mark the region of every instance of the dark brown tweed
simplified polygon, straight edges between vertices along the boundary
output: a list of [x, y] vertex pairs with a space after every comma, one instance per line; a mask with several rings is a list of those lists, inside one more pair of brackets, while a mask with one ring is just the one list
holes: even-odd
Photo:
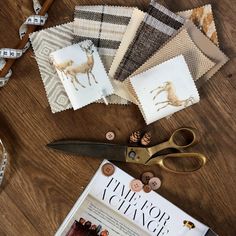
[[184, 22], [183, 18], [178, 16], [161, 5], [154, 0], [152, 0], [149, 6], [146, 14], [143, 21], [139, 27], [135, 37], [133, 41], [130, 45], [117, 70], [115, 74], [114, 79], [118, 80], [123, 81], [144, 63], [148, 58], [152, 56], [155, 51], [161, 46], [182, 26]]

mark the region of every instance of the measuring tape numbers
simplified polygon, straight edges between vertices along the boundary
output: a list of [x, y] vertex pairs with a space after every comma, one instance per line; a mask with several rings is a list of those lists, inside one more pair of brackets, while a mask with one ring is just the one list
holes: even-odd
[[[43, 26], [47, 20], [48, 16], [47, 14], [43, 16], [39, 15], [38, 15], [42, 7], [38, 1], [39, 0], [33, 0], [33, 6], [35, 14], [28, 17], [22, 25], [20, 26], [19, 31], [19, 35], [20, 39], [22, 39], [26, 33], [28, 25], [32, 25]], [[23, 49], [2, 48], [0, 48], [0, 70], [2, 70], [6, 63], [6, 59], [16, 59], [22, 56], [25, 52], [30, 46], [30, 42], [28, 41], [24, 47]], [[12, 74], [12, 70], [10, 69], [7, 74], [3, 77], [0, 77], [0, 87], [3, 87], [8, 81]]]

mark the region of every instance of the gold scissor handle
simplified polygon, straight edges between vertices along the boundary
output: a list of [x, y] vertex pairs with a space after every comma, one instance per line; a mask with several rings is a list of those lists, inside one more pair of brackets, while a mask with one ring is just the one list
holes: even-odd
[[[191, 146], [192, 146], [198, 142], [198, 141], [196, 133], [196, 129], [184, 127], [182, 128], [180, 128], [174, 131], [169, 140], [170, 146], [171, 144], [173, 148], [174, 147], [178, 149], [182, 149], [187, 148]], [[177, 140], [181, 138], [184, 143], [178, 143]]]
[[[180, 150], [191, 146], [197, 143], [198, 141], [197, 137], [196, 132], [193, 128], [180, 128], [176, 130], [175, 130], [171, 136], [169, 140], [163, 143], [147, 148], [148, 151], [150, 156], [152, 156], [158, 152], [169, 148], [174, 148]], [[182, 141], [182, 143], [178, 143], [180, 141]]]
[[[190, 173], [198, 170], [203, 166], [204, 166], [207, 160], [205, 156], [203, 154], [199, 153], [171, 153], [173, 154], [169, 154], [161, 156], [156, 157], [149, 160], [146, 164], [147, 165], [152, 165], [156, 164], [160, 166], [164, 169], [170, 172], [175, 173], [182, 174], [186, 173]], [[171, 158], [188, 158], [197, 159], [199, 163], [197, 166], [191, 169], [181, 171], [177, 170], [171, 168], [166, 165], [165, 161]]]

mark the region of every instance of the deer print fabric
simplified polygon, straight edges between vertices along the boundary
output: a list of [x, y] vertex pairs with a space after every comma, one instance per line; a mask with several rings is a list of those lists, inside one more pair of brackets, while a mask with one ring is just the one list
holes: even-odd
[[93, 44], [89, 39], [78, 44], [75, 44], [56, 51], [50, 54], [51, 61], [55, 68], [69, 98], [72, 106], [75, 110], [94, 102], [99, 99], [103, 96], [105, 97], [113, 93], [113, 88], [103, 65], [96, 49]]
[[218, 46], [219, 46], [219, 44], [217, 32], [214, 19], [212, 8], [210, 4], [209, 4], [193, 9], [176, 13], [184, 18], [191, 20], [212, 42]]
[[150, 69], [131, 78], [131, 84], [136, 94], [138, 101], [138, 105], [142, 113], [147, 124], [149, 124], [160, 119], [171, 115], [172, 114], [198, 102], [200, 100], [198, 92], [194, 82], [184, 58], [182, 55], [180, 55], [172, 59]]

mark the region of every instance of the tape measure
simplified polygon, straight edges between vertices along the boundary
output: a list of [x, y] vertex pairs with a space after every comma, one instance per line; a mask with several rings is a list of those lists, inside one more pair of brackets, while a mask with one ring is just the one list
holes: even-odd
[[[33, 6], [35, 14], [28, 17], [22, 25], [20, 26], [19, 31], [19, 36], [21, 40], [27, 32], [27, 26], [30, 25], [35, 25], [40, 26], [44, 25], [46, 21], [48, 16], [47, 14], [44, 16], [38, 15], [39, 12], [42, 7], [38, 0], [33, 0]], [[16, 59], [22, 56], [25, 52], [30, 46], [30, 45], [29, 41], [27, 43], [23, 49], [2, 48], [0, 48], [0, 70], [4, 67], [6, 63], [5, 59]], [[12, 74], [12, 70], [10, 69], [6, 75], [7, 76], [1, 77], [0, 78], [0, 87], [3, 87], [8, 81]]]
[[5, 148], [1, 139], [0, 140], [0, 144], [2, 151], [2, 161], [0, 156], [1, 163], [0, 161], [0, 186], [1, 186], [5, 172], [6, 166], [7, 166], [8, 158], [8, 154]]

